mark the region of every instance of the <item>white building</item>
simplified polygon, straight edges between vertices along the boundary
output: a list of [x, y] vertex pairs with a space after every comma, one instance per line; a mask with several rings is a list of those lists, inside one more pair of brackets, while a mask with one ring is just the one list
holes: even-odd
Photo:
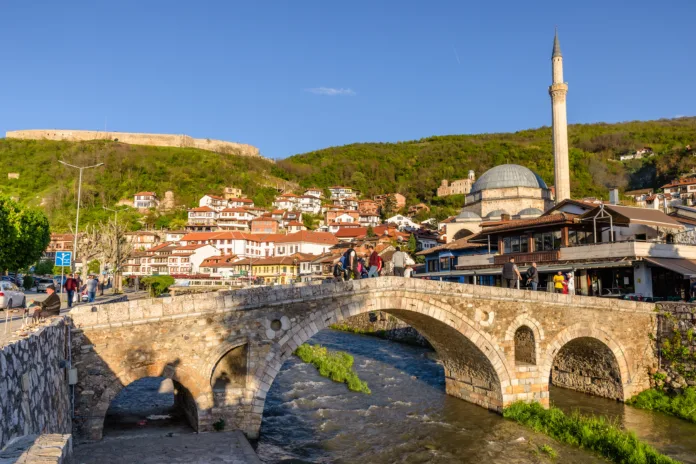
[[206, 194], [199, 201], [199, 207], [208, 207], [218, 212], [228, 207], [228, 201], [225, 197], [210, 194]]
[[419, 226], [409, 218], [405, 216], [401, 215], [395, 215], [385, 220], [385, 223], [390, 224], [395, 224], [399, 230], [410, 229], [415, 230], [419, 228]]
[[254, 201], [248, 198], [244, 198], [238, 197], [240, 198], [232, 198], [228, 199], [228, 206], [231, 207], [241, 207], [254, 208]]
[[208, 206], [201, 206], [203, 207], [193, 208], [188, 211], [188, 225], [205, 226], [216, 226], [219, 215], [218, 211]]
[[159, 202], [155, 193], [153, 192], [139, 192], [134, 195], [133, 207], [139, 209], [145, 209], [154, 208], [158, 206]]
[[247, 209], [236, 207], [238, 208], [226, 208], [220, 211], [217, 223], [219, 228], [223, 230], [249, 230], [249, 221], [255, 218]]
[[307, 196], [311, 196], [316, 197], [322, 199], [324, 195], [323, 194], [323, 189], [318, 188], [314, 187], [316, 188], [311, 188], [304, 191], [304, 195]]
[[273, 203], [273, 207], [282, 210], [293, 210], [298, 208], [299, 204], [299, 198], [297, 195], [290, 193], [286, 193], [276, 197]]
[[298, 197], [298, 209], [304, 213], [317, 214], [321, 212], [322, 207], [322, 203], [320, 198], [315, 196], [307, 195], [302, 196]]
[[326, 232], [318, 232], [302, 231], [278, 238], [275, 242], [275, 256], [289, 256], [297, 253], [301, 253], [315, 255], [320, 255], [328, 251], [328, 250], [339, 242], [334, 235]]
[[331, 200], [335, 200], [347, 198], [356, 198], [358, 192], [349, 187], [339, 186], [333, 186], [328, 188], [331, 194]]
[[169, 275], [194, 275], [200, 273], [200, 264], [207, 258], [219, 255], [221, 252], [211, 245], [198, 244], [196, 245], [191, 245], [176, 247], [168, 257], [168, 269]]
[[360, 217], [359, 222], [361, 225], [366, 227], [371, 226], [373, 227], [379, 225], [381, 222], [380, 216], [376, 214], [361, 214]]
[[241, 258], [249, 258], [273, 256], [276, 239], [284, 236], [279, 234], [254, 234], [237, 231], [225, 231], [223, 232], [193, 232], [183, 237], [180, 243], [183, 245], [206, 244], [212, 245], [223, 254], [234, 254]]

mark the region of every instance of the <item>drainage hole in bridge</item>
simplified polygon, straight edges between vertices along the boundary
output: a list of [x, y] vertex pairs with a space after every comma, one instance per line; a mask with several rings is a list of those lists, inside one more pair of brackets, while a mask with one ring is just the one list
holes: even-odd
[[270, 328], [275, 331], [279, 331], [282, 327], [282, 324], [280, 320], [278, 319], [276, 319], [272, 321], [270, 325]]

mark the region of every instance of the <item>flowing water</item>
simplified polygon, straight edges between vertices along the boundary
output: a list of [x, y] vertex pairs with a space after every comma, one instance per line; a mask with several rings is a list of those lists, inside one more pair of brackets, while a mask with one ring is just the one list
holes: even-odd
[[[538, 450], [542, 444], [550, 444], [559, 454], [555, 462], [570, 463], [606, 462], [591, 453], [563, 445], [474, 405], [446, 395], [443, 370], [428, 350], [370, 337], [325, 330], [310, 340], [332, 349], [349, 352], [355, 359], [354, 366], [362, 379], [368, 381], [372, 395], [350, 392], [345, 386], [319, 376], [315, 368], [294, 358], [285, 363], [268, 393], [257, 451], [264, 463], [511, 463], [552, 462]], [[611, 416], [664, 453], [685, 463], [696, 463], [696, 425], [657, 413], [642, 411], [611, 400], [602, 399], [555, 387], [551, 392], [551, 401], [565, 410], [579, 409], [584, 412]]]

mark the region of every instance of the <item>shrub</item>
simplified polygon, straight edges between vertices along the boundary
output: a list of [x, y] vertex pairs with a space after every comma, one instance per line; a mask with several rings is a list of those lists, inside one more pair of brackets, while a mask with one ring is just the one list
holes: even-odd
[[219, 432], [224, 430], [226, 425], [225, 419], [221, 418], [219, 420], [213, 423], [213, 426], [214, 430]]
[[674, 395], [670, 395], [664, 391], [655, 389], [647, 390], [634, 397], [627, 401], [627, 404], [634, 406], [641, 409], [659, 411], [671, 415], [696, 424], [696, 388], [692, 387], [686, 387], [681, 394]]
[[598, 453], [613, 462], [623, 464], [679, 464], [675, 460], [663, 455], [650, 446], [638, 439], [633, 432], [623, 430], [615, 423], [601, 416], [581, 416], [577, 411], [569, 415], [564, 414], [560, 409], [553, 407], [547, 410], [538, 403], [515, 402], [504, 410], [503, 414], [505, 418], [515, 421], [529, 427], [538, 432], [544, 433], [561, 442], [581, 447]]
[[152, 276], [143, 278], [141, 281], [145, 286], [149, 288], [150, 295], [153, 297], [156, 297], [167, 291], [170, 286], [174, 284], [175, 280], [170, 276]]
[[329, 352], [326, 348], [319, 345], [311, 345], [304, 343], [295, 350], [295, 354], [304, 362], [313, 364], [318, 370], [319, 374], [336, 382], [342, 383], [346, 383], [351, 391], [361, 392], [369, 394], [371, 393], [366, 382], [360, 380], [357, 374], [352, 368], [354, 360], [352, 356], [344, 352]]

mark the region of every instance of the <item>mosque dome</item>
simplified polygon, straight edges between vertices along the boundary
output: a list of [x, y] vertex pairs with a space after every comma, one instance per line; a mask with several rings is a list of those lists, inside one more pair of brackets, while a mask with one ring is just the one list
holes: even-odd
[[508, 214], [505, 210], [501, 209], [497, 209], [497, 210], [492, 211], [485, 216], [489, 219], [501, 217], [503, 216], [501, 215]]
[[525, 208], [518, 213], [519, 216], [539, 216], [544, 213], [539, 209], [537, 208]]
[[477, 214], [473, 212], [469, 211], [462, 211], [457, 215], [456, 220], [457, 222], [472, 221], [480, 221], [481, 217]]
[[489, 189], [512, 187], [526, 187], [548, 189], [544, 181], [540, 176], [529, 169], [523, 166], [512, 164], [504, 164], [492, 168], [485, 172], [474, 184], [471, 189], [471, 193]]

